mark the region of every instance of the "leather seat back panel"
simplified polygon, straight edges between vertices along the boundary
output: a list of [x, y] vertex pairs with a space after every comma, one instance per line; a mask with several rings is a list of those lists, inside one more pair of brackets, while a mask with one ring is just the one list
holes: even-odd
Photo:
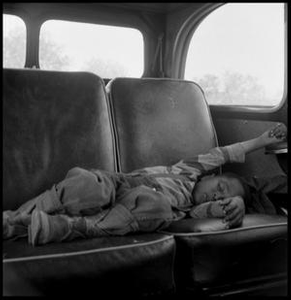
[[144, 167], [159, 165], [168, 165], [173, 164], [181, 159], [205, 152], [216, 145], [216, 137], [214, 128], [212, 123], [209, 109], [205, 101], [204, 95], [199, 86], [192, 82], [188, 81], [169, 79], [162, 79], [144, 78], [140, 79], [130, 78], [116, 78], [109, 83], [108, 87], [112, 109], [117, 141], [119, 162], [121, 171], [127, 172]]
[[3, 76], [3, 192], [3, 209], [14, 209], [24, 202], [49, 188], [55, 183], [63, 179], [69, 169], [76, 166], [87, 168], [99, 168], [109, 170], [115, 170], [115, 157], [111, 123], [109, 117], [108, 102], [104, 84], [101, 78], [93, 74], [82, 72], [61, 72], [33, 70], [4, 69]]

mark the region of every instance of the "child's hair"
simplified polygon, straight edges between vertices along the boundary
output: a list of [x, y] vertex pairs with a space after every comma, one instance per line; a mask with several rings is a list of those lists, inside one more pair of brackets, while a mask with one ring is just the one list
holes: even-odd
[[226, 172], [219, 175], [224, 177], [232, 179], [233, 178], [239, 181], [243, 188], [244, 192], [243, 198], [245, 202], [245, 203], [249, 203], [251, 201], [252, 195], [251, 190], [249, 186], [243, 178], [239, 175], [235, 173], [230, 172]]

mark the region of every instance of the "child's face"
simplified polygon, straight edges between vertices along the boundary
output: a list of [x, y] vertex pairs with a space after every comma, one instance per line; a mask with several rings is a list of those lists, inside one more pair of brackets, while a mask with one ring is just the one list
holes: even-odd
[[218, 199], [223, 199], [236, 196], [244, 196], [244, 191], [243, 187], [239, 181], [235, 178], [229, 178], [222, 175], [216, 176], [206, 176], [201, 179], [196, 185], [193, 192], [194, 201], [196, 205], [206, 202], [220, 200]]

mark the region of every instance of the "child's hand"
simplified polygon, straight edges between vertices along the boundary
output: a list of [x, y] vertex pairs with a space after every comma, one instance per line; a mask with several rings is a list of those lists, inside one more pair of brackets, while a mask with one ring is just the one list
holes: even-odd
[[228, 198], [221, 200], [219, 200], [220, 205], [222, 205], [225, 212], [226, 217], [224, 218], [224, 222], [226, 222], [227, 229], [228, 228], [232, 228], [240, 226], [242, 224], [243, 218], [245, 214], [245, 205], [242, 197], [240, 196], [236, 196], [234, 197]]
[[225, 217], [225, 213], [221, 204], [220, 201], [215, 201], [217, 202], [206, 202], [193, 207], [189, 213], [189, 215], [193, 218], [199, 219], [204, 218], [220, 218]]
[[261, 137], [267, 142], [270, 143], [277, 143], [286, 139], [287, 135], [287, 127], [282, 123], [278, 123], [277, 125], [264, 133], [263, 133]]

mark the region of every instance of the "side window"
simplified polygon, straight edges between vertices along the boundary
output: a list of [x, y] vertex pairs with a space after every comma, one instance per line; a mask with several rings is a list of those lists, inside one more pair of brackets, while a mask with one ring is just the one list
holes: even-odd
[[7, 14], [3, 14], [3, 68], [24, 68], [25, 64], [26, 46], [26, 26], [24, 22], [20, 17], [12, 15]]
[[49, 20], [42, 25], [40, 33], [40, 51], [39, 55], [40, 61], [40, 68], [51, 70], [80, 71], [88, 71], [93, 72], [104, 78], [111, 78], [119, 76], [127, 76], [138, 77], [142, 75], [144, 69], [143, 60], [143, 38], [141, 33], [137, 29], [74, 22], [54, 20]]
[[284, 3], [231, 3], [222, 6], [213, 12], [203, 20], [196, 30], [190, 42], [185, 71], [185, 79], [196, 81], [203, 88], [208, 103], [212, 105], [233, 105], [256, 106], [274, 106], [279, 104], [283, 97], [284, 88], [285, 64], [284, 50], [285, 44]]

